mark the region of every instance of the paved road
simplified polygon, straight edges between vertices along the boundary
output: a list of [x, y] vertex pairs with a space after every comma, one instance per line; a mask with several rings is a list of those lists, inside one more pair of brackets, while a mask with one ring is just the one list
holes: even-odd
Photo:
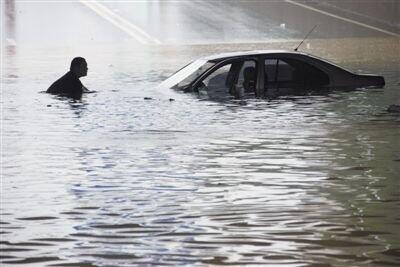
[[[182, 43], [239, 42], [269, 41], [277, 39], [300, 38], [315, 25], [319, 25], [313, 36], [320, 38], [363, 37], [369, 37], [400, 36], [400, 29], [395, 27], [391, 24], [384, 25], [377, 22], [383, 20], [382, 16], [393, 17], [392, 12], [398, 15], [398, 10], [388, 8], [392, 6], [387, 3], [388, 9], [384, 12], [379, 13], [375, 20], [350, 13], [345, 13], [342, 8], [331, 5], [311, 4], [293, 1], [165, 1], [149, 2], [126, 3], [122, 2], [110, 3], [104, 3], [107, 7], [123, 17], [127, 18], [163, 43]], [[364, 5], [365, 13], [374, 6]], [[358, 9], [358, 15], [363, 10]], [[380, 6], [386, 6], [380, 2]]]
[[18, 1], [6, 0], [1, 3], [2, 12], [2, 43], [75, 45], [81, 43], [116, 43], [131, 41], [141, 44], [180, 44], [233, 42], [246, 43], [302, 38], [314, 25], [319, 25], [311, 37], [316, 38], [377, 37], [400, 37], [399, 9], [400, 4], [397, 0], [375, 2], [367, 1], [349, 1], [345, 4], [339, 1], [251, 1], [236, 0], [204, 1], [168, 0], [158, 1], [79, 1]]

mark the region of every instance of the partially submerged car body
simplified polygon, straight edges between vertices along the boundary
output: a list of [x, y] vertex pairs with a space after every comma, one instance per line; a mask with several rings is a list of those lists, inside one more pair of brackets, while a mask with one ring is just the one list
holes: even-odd
[[295, 51], [273, 50], [261, 51], [251, 51], [220, 54], [202, 58], [191, 63], [179, 70], [160, 85], [161, 88], [171, 88], [188, 92], [197, 92], [211, 97], [230, 96], [241, 98], [246, 96], [265, 97], [271, 97], [283, 95], [296, 95], [310, 93], [316, 93], [329, 90], [346, 90], [360, 88], [379, 88], [384, 86], [385, 82], [382, 76], [353, 73], [327, 61], [305, 53]]

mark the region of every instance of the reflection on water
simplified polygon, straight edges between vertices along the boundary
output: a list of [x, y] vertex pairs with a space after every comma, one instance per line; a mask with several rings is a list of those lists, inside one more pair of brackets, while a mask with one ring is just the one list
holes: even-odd
[[[199, 56], [224, 49], [234, 50], [238, 47], [156, 47], [144, 49], [140, 52], [123, 46], [116, 55], [112, 50], [103, 50], [101, 60], [92, 47], [85, 54], [92, 71], [83, 83], [99, 93], [86, 95], [80, 103], [41, 93], [59, 75], [53, 71], [59, 69], [72, 51], [52, 51], [64, 56], [41, 63], [41, 53], [19, 50], [19, 55], [7, 59], [18, 66], [18, 76], [10, 77], [13, 71], [6, 68], [3, 82], [3, 120], [1, 234], [2, 266], [147, 266], [247, 265], [322, 266], [395, 266], [400, 264], [399, 193], [399, 117], [384, 111], [393, 98], [398, 97], [398, 70], [393, 63], [348, 61], [345, 66], [385, 75], [387, 83], [385, 90], [358, 91], [271, 101], [251, 100], [244, 105], [199, 100], [193, 95], [169, 91], [160, 93], [154, 89], [158, 82], [181, 66]], [[346, 63], [345, 59], [336, 57], [336, 62]], [[120, 53], [133, 56], [121, 58]], [[179, 51], [180, 57], [171, 57]]]
[[[13, 0], [5, 0], [4, 5], [4, 15], [5, 36], [2, 35], [7, 43], [7, 45], [9, 45], [14, 49], [15, 49], [16, 27], [16, 18], [15, 5], [15, 1]], [[3, 39], [2, 37], [1, 43], [2, 41], [2, 46], [3, 44]], [[3, 24], [3, 21], [0, 21], [1, 24]]]

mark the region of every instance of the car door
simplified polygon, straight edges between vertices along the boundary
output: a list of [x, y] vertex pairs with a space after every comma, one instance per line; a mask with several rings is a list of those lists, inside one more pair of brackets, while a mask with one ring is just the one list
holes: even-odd
[[281, 95], [292, 94], [301, 87], [303, 83], [301, 77], [298, 73], [301, 68], [297, 68], [287, 60], [282, 58], [276, 57], [270, 57], [265, 59], [264, 64], [264, 88], [266, 92], [266, 95]]
[[269, 56], [264, 59], [264, 91], [267, 96], [292, 95], [301, 95], [313, 91], [319, 91], [323, 90], [325, 85], [329, 84], [329, 78], [327, 74], [313, 66], [299, 59], [287, 57]]

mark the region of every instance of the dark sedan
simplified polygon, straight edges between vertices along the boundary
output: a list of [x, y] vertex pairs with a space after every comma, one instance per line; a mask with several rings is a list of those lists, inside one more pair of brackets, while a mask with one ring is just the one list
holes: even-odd
[[332, 90], [346, 90], [360, 88], [382, 88], [385, 83], [383, 76], [360, 74], [356, 74], [327, 61], [305, 53], [294, 51], [283, 51], [269, 50], [267, 51], [251, 51], [220, 54], [202, 58], [194, 61], [181, 69], [160, 84], [160, 88], [170, 88], [190, 92], [195, 92], [210, 97], [233, 97], [237, 98], [250, 97], [273, 97], [285, 95], [300, 95], [326, 92]]

